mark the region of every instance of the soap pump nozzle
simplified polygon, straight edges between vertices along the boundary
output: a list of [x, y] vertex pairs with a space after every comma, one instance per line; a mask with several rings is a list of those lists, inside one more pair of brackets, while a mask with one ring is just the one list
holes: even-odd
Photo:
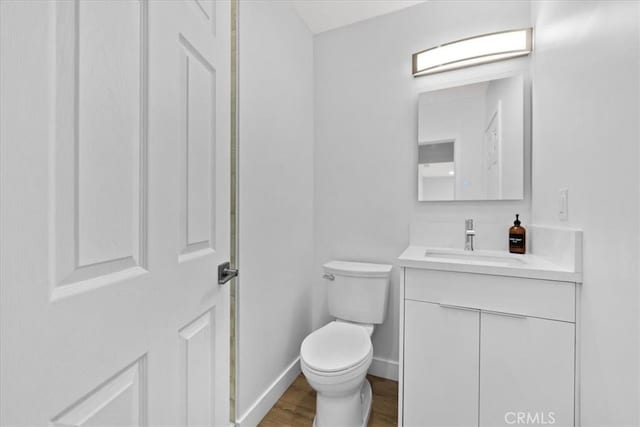
[[519, 219], [519, 214], [516, 214], [516, 220], [514, 221], [514, 225], [516, 226], [520, 226], [521, 224], [520, 220]]

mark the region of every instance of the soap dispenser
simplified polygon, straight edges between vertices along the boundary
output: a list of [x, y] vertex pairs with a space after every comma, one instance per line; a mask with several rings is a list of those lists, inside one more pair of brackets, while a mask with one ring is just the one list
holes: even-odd
[[519, 219], [519, 214], [516, 214], [516, 219], [513, 226], [509, 230], [509, 252], [511, 253], [524, 254], [526, 250], [526, 232], [525, 228], [521, 226], [521, 223]]

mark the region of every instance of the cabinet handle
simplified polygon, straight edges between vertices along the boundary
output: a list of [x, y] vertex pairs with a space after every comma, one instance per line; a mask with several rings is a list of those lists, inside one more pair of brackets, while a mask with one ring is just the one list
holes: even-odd
[[449, 304], [439, 303], [439, 306], [443, 308], [453, 309], [460, 310], [477, 312], [480, 311], [478, 308], [456, 305]]
[[443, 303], [439, 303], [440, 307], [444, 308], [476, 312], [480, 312], [492, 315], [515, 318], [518, 319], [526, 319], [526, 316], [512, 313], [484, 309], [473, 307], [465, 306], [450, 304]]
[[516, 314], [490, 310], [481, 310], [482, 312], [487, 314], [499, 316], [508, 317], [519, 319], [526, 319], [527, 317], [523, 315]]

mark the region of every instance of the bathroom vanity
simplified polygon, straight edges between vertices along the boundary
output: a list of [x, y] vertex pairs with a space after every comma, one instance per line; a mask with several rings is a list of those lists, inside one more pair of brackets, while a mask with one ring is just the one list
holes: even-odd
[[578, 425], [579, 365], [577, 338], [579, 325], [579, 296], [581, 279], [581, 231], [534, 227], [530, 228], [532, 240], [530, 246], [533, 254], [517, 255], [499, 251], [468, 251], [411, 246], [397, 259], [401, 269], [399, 426], [468, 426], [491, 427], [516, 424], [570, 426]]

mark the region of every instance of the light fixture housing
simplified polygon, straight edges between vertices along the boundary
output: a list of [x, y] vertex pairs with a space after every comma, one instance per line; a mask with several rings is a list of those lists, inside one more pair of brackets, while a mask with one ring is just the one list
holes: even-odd
[[493, 33], [467, 38], [444, 44], [415, 53], [412, 57], [412, 72], [415, 77], [437, 73], [482, 64], [528, 55], [532, 52], [532, 28], [512, 30]]

